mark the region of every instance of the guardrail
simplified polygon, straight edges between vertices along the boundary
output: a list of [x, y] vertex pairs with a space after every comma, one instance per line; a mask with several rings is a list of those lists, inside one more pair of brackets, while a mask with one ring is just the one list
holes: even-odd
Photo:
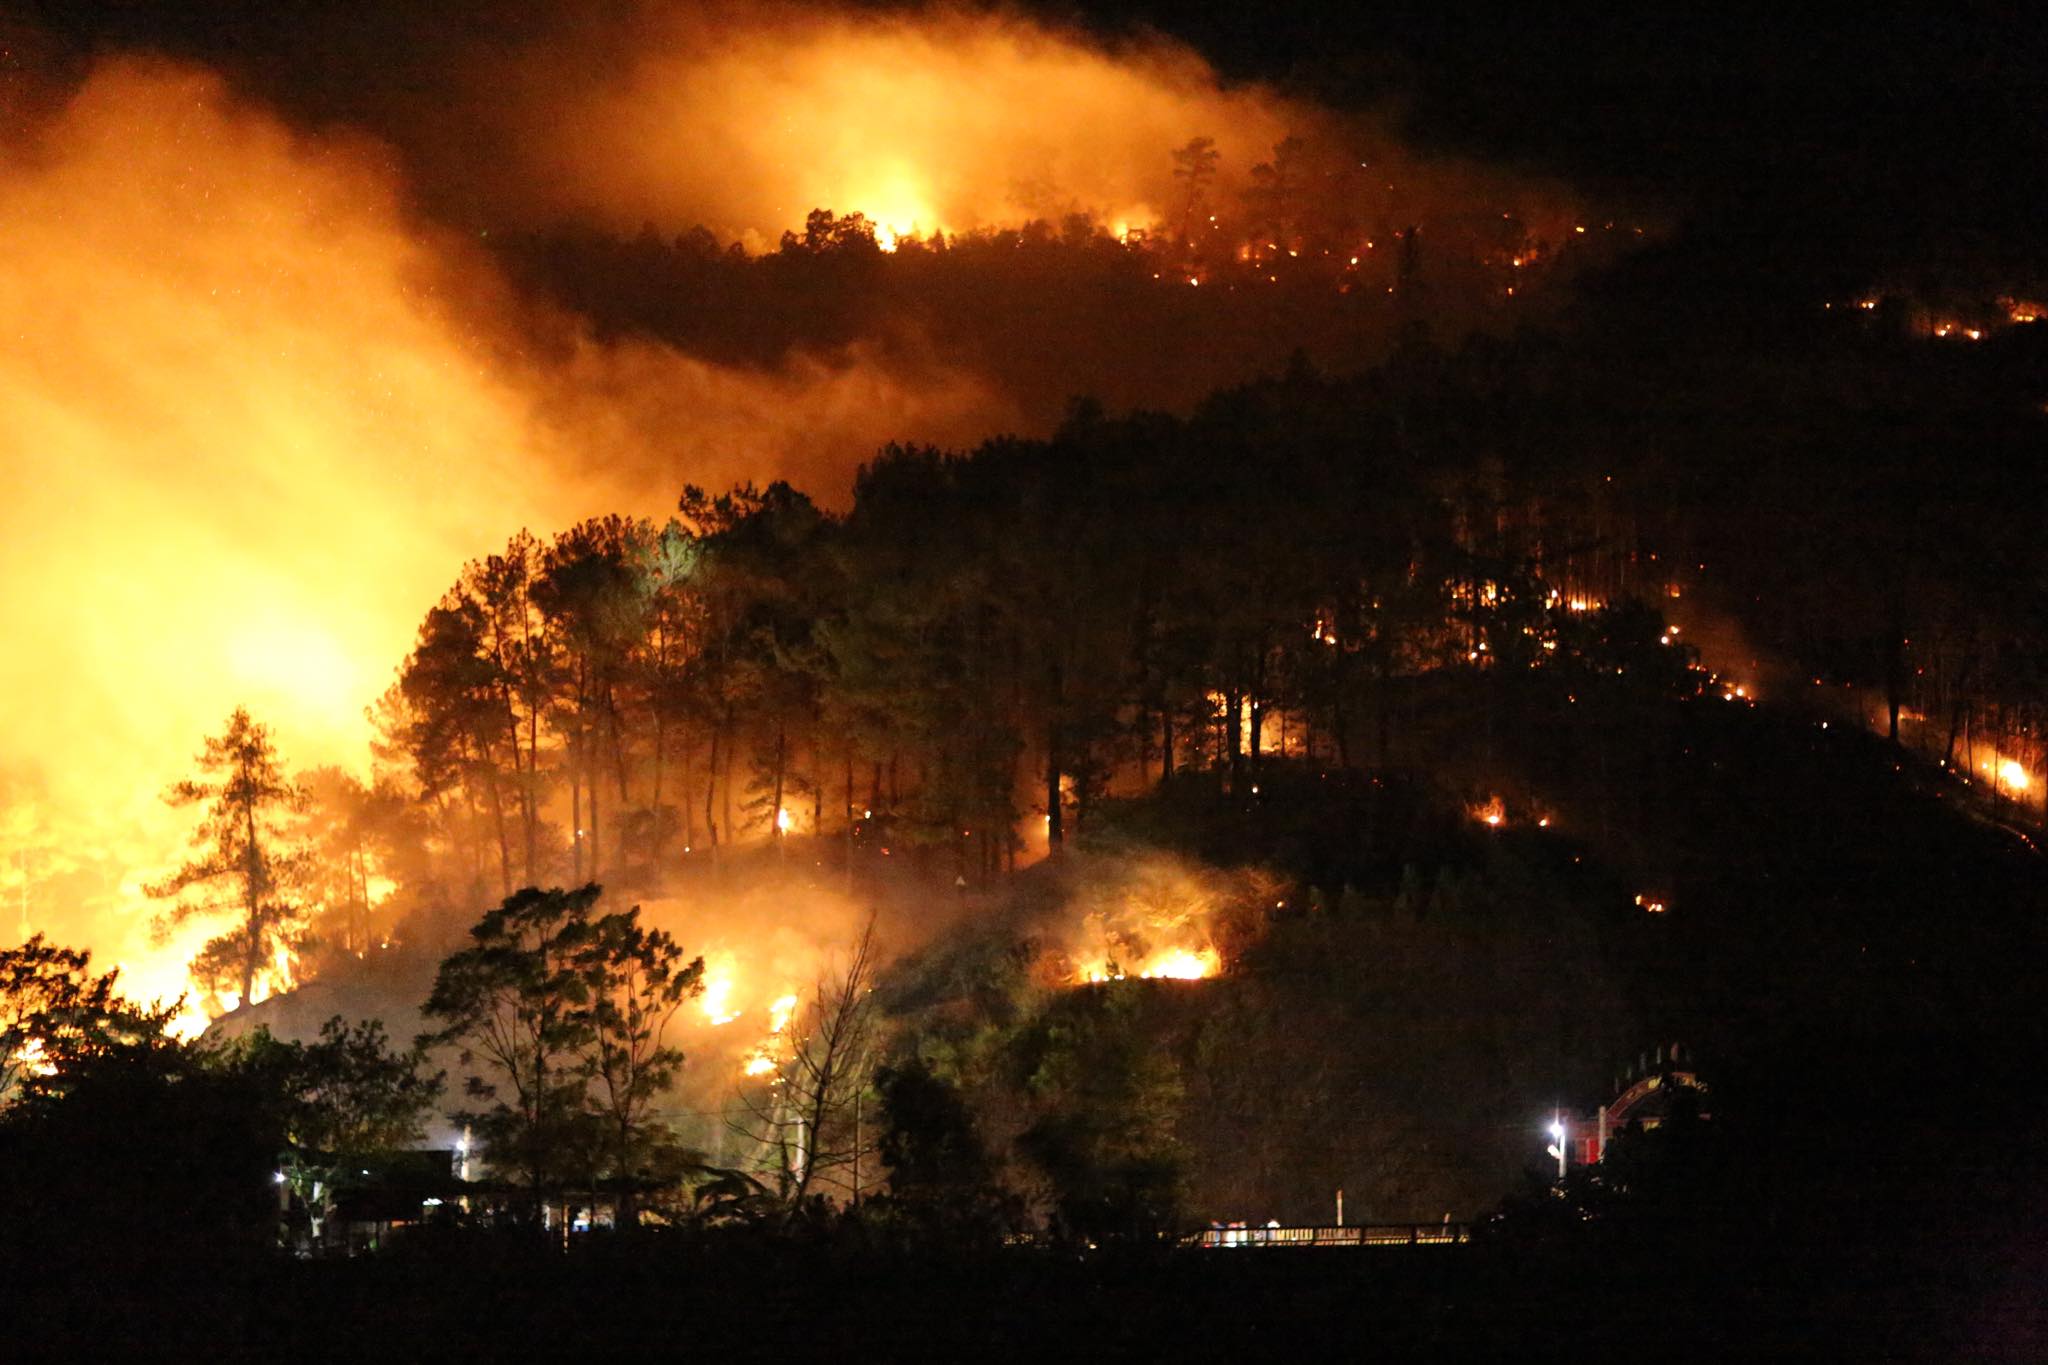
[[1428, 1224], [1360, 1225], [1317, 1227], [1236, 1226], [1214, 1227], [1182, 1237], [1179, 1245], [1192, 1248], [1413, 1246], [1462, 1244], [1471, 1241], [1472, 1225], [1467, 1223], [1434, 1223]]

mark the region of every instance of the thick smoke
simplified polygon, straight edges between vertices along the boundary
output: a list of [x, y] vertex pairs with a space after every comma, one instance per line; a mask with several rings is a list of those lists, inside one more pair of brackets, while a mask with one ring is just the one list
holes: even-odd
[[372, 147], [297, 135], [192, 69], [126, 60], [102, 66], [32, 139], [0, 152], [0, 308], [11, 321], [0, 347], [0, 465], [8, 495], [0, 505], [0, 692], [14, 721], [0, 735], [0, 820], [11, 925], [90, 945], [152, 992], [177, 990], [190, 943], [151, 944], [141, 884], [176, 858], [179, 824], [157, 798], [236, 703], [272, 722], [289, 762], [362, 764], [367, 754], [364, 709], [386, 687], [424, 612], [467, 558], [493, 549], [522, 524], [544, 532], [601, 509], [661, 513], [681, 484], [842, 471], [900, 430], [933, 426], [971, 437], [959, 414], [990, 409], [972, 383], [942, 377], [912, 392], [853, 360], [780, 374], [734, 373], [648, 345], [602, 347], [555, 318], [543, 348], [532, 316], [510, 317], [482, 259], [446, 235], [408, 221]]
[[[0, 736], [0, 925], [90, 945], [152, 992], [180, 989], [191, 942], [153, 944], [143, 883], [177, 859], [181, 823], [157, 798], [237, 703], [274, 724], [288, 763], [362, 765], [373, 703], [459, 565], [526, 525], [543, 534], [601, 510], [661, 515], [682, 485], [783, 478], [841, 505], [857, 464], [894, 438], [953, 445], [1045, 425], [1070, 393], [1094, 391], [1116, 404], [1186, 404], [1208, 388], [1278, 366], [1295, 345], [1335, 336], [1338, 360], [1368, 354], [1395, 319], [1363, 316], [1314, 279], [1267, 296], [1158, 287], [1127, 259], [1063, 285], [1045, 262], [930, 286], [914, 270], [837, 297], [839, 330], [818, 337], [812, 285], [746, 284], [773, 315], [632, 328], [582, 314], [572, 290], [530, 295], [496, 243], [537, 229], [629, 234], [653, 220], [663, 241], [692, 223], [762, 248], [816, 207], [863, 213], [895, 230], [974, 229], [1078, 212], [1137, 228], [1174, 212], [1173, 149], [1212, 136], [1223, 156], [1211, 195], [1227, 214], [1253, 165], [1290, 133], [1366, 147], [1381, 219], [1408, 222], [1451, 203], [1495, 220], [1504, 182], [1472, 168], [1424, 168], [1360, 129], [1259, 87], [1227, 88], [1197, 56], [1163, 39], [1108, 46], [1043, 24], [989, 14], [622, 6], [524, 9], [503, 33], [404, 7], [310, 6], [129, 36], [182, 62], [9, 42], [8, 52], [50, 52], [40, 72], [7, 67], [0, 165], [0, 410], [1, 693], [14, 721]], [[717, 345], [753, 325], [769, 344]]]
[[[666, 1114], [686, 1139], [721, 1161], [738, 1160], [737, 1142], [726, 1121], [742, 1090], [758, 1090], [767, 1082], [749, 1074], [749, 1063], [780, 1058], [788, 1036], [822, 989], [829, 990], [869, 923], [872, 901], [809, 875], [807, 863], [765, 862], [749, 867], [745, 877], [716, 885], [698, 878], [684, 895], [650, 898], [608, 895], [598, 908], [607, 913], [638, 905], [642, 924], [670, 932], [688, 956], [704, 958], [704, 991], [681, 1006], [664, 1038], [684, 1051], [688, 1061], [677, 1090], [664, 1099]], [[263, 1026], [280, 1038], [312, 1040], [331, 1017], [380, 1019], [391, 1036], [403, 1042], [437, 1025], [420, 1011], [432, 988], [439, 958], [463, 943], [459, 935], [446, 941], [413, 942], [360, 963], [347, 959], [313, 982], [222, 1018], [219, 1033], [236, 1037]], [[885, 891], [872, 922], [876, 961], [885, 963], [923, 940], [947, 919], [944, 909]], [[431, 1065], [451, 1078], [443, 1109], [460, 1108], [463, 1078], [477, 1068], [463, 1064], [458, 1047], [446, 1045], [433, 1051]], [[458, 1133], [438, 1116], [430, 1135], [439, 1145], [453, 1145]]]
[[956, 231], [1080, 212], [1141, 227], [1168, 210], [1173, 190], [1169, 153], [1195, 136], [1213, 136], [1234, 178], [1291, 133], [1310, 132], [1325, 119], [1260, 87], [1225, 89], [1205, 62], [1186, 49], [1159, 39], [1111, 50], [1036, 23], [984, 14], [681, 9], [649, 8], [637, 23], [607, 36], [620, 47], [551, 41], [483, 65], [500, 95], [482, 130], [508, 154], [486, 182], [452, 164], [436, 166], [502, 215], [595, 224], [630, 232], [649, 220], [678, 227], [700, 222], [723, 236], [768, 245], [817, 206], [859, 212], [897, 232]]

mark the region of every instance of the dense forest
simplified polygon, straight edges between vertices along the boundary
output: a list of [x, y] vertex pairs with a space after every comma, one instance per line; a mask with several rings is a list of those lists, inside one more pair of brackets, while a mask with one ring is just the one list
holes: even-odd
[[[1863, 1284], [1913, 1283], [1957, 1239], [2008, 1234], [1980, 1184], [2002, 1127], [2036, 1122], [1987, 1040], [2034, 1036], [2013, 972], [2037, 955], [2044, 584], [2031, 565], [2041, 337], [2021, 323], [1967, 345], [1923, 334], [1894, 308], [1830, 310], [1744, 347], [1627, 322], [1642, 285], [1588, 301], [1574, 328], [1436, 345], [1419, 325], [1378, 368], [1326, 376], [1303, 359], [1178, 417], [1075, 402], [1056, 434], [952, 452], [898, 445], [867, 463], [843, 512], [784, 484], [682, 493], [670, 518], [599, 517], [463, 565], [376, 708], [376, 776], [290, 771], [260, 721], [239, 710], [172, 800], [204, 808], [191, 863], [153, 892], [225, 926], [193, 968], [218, 1003], [297, 985], [186, 1044], [79, 955], [36, 942], [8, 953], [10, 1099], [0, 1138], [40, 1209], [83, 1199], [108, 1238], [156, 1207], [151, 1164], [88, 1196], [71, 1156], [140, 1121], [194, 1174], [164, 1255], [196, 1236], [314, 1249], [427, 1132], [460, 1132], [471, 1217], [648, 1220], [745, 1256], [886, 1255], [1017, 1241], [1142, 1246], [1213, 1219], [1320, 1220], [1341, 1191], [1356, 1222], [1493, 1217], [1486, 1254], [1569, 1278], [1576, 1258], [1626, 1247], [1708, 1258], [1768, 1215], [1780, 1265], [1913, 1217], [1928, 1239], [1862, 1265]], [[1712, 1138], [1684, 1126], [1536, 1194], [1540, 1116], [1598, 1102], [1678, 1038], [1714, 1077]], [[722, 1009], [712, 927], [782, 934], [823, 895], [880, 912], [884, 935], [852, 918], [741, 1052], [668, 1025]], [[1924, 1100], [1875, 1148], [1857, 1138], [1857, 1106]], [[1140, 969], [1170, 947], [1189, 968]]]
[[[178, 906], [228, 917], [194, 973], [224, 999], [279, 961], [302, 983], [190, 1054], [77, 959], [9, 960], [25, 981], [85, 983], [44, 1036], [58, 1067], [22, 1073], [5, 1131], [23, 1171], [47, 1171], [99, 1108], [209, 1106], [208, 1200], [239, 1188], [229, 1165], [277, 1160], [304, 1215], [334, 1217], [354, 1156], [414, 1140], [445, 1111], [472, 1127], [506, 1213], [610, 1191], [674, 1226], [983, 1246], [1022, 1234], [1106, 1245], [1249, 1214], [1315, 1223], [1342, 1189], [1357, 1221], [1501, 1214], [1501, 1245], [1575, 1256], [1546, 1203], [1511, 1200], [1543, 1111], [1599, 1100], [1661, 1040], [1683, 1038], [1715, 1075], [1715, 1141], [1681, 1135], [1559, 1190], [1616, 1238], [1686, 1234], [1688, 1257], [1735, 1245], [1766, 1206], [1784, 1258], [1894, 1215], [2002, 1237], [1970, 1183], [2003, 1121], [2032, 1122], [1984, 1039], [2033, 1036], [2010, 974], [2037, 952], [2041, 583], [2027, 568], [2038, 340], [2027, 326], [1964, 350], [1859, 317], [1830, 319], [1747, 353], [1615, 345], [1601, 328], [1434, 346], [1418, 331], [1378, 370], [1331, 378], [1302, 363], [1178, 418], [1078, 404], [1052, 439], [882, 451], [838, 515], [786, 485], [684, 494], [666, 522], [604, 517], [464, 566], [380, 704], [376, 781], [325, 771], [288, 779], [260, 723], [239, 714], [178, 798], [214, 804], [186, 888], [223, 875], [247, 897]], [[890, 948], [829, 956], [734, 1073], [694, 1034], [687, 1064], [662, 1029], [706, 990], [702, 914], [740, 885], [793, 914], [824, 891], [885, 911]], [[500, 1082], [551, 1056], [555, 1080], [442, 1094], [431, 1068], [486, 1077], [490, 1020], [502, 1005], [549, 1042], [501, 1057]], [[295, 998], [426, 1027], [411, 1052], [372, 1026], [292, 1024]], [[1204, 980], [1123, 978], [1167, 938], [1215, 955]], [[1841, 1106], [1925, 1099], [1872, 1149]], [[254, 1247], [276, 1234], [243, 1191], [199, 1220], [234, 1212]], [[1920, 1274], [1917, 1254], [1864, 1267], [1875, 1284]], [[685, 907], [654, 930], [625, 905]]]
[[1023, 8], [500, 4], [465, 18], [370, 3], [30, 4], [0, 11], [0, 294], [29, 325], [0, 347], [5, 693], [0, 769], [0, 1225], [0, 1358], [676, 1355], [1207, 1359], [1227, 1355], [2048, 1357], [2039, 965], [2048, 946], [2047, 282], [2033, 30], [1988, 13], [1655, 17], [1570, 5], [1507, 20], [1330, 9]]
[[[288, 783], [243, 720], [208, 752], [233, 775], [187, 796], [235, 790], [269, 845], [264, 886], [194, 967], [218, 999], [242, 1000], [265, 974], [340, 981], [404, 959], [415, 985], [483, 909], [528, 886], [604, 884], [613, 899], [726, 896], [733, 885], [801, 879], [890, 904], [906, 959], [888, 992], [901, 1036], [999, 1113], [1029, 1049], [1077, 1003], [1044, 983], [1144, 949], [1145, 916], [1109, 908], [1089, 952], [1049, 925], [1159, 851], [1259, 880], [1212, 894], [1192, 878], [1162, 896], [1210, 900], [1196, 944], [1232, 969], [1177, 1023], [1175, 984], [1150, 985], [1139, 1015], [1205, 1059], [1138, 1104], [1193, 1141], [1191, 1170], [1248, 1140], [1218, 1115], [1256, 1113], [1276, 1101], [1262, 1059], [1357, 1000], [1389, 1056], [1347, 1045], [1309, 1095], [1390, 1094], [1404, 1056], [1421, 1067], [1381, 1134], [1346, 1139], [1337, 1166], [1437, 1121], [1462, 1148], [1356, 1188], [1354, 1203], [1480, 1209], [1525, 1159], [1502, 1114], [1597, 1088], [1649, 1039], [1743, 1030], [1770, 991], [1672, 980], [1682, 941], [1753, 952], [1738, 931], [1782, 850], [1708, 801], [1734, 765], [1770, 769], [1825, 736], [1830, 765], [1877, 763], [1854, 746], [1871, 730], [1905, 793], [1957, 805], [1994, 841], [2039, 829], [2041, 586], [2026, 568], [2038, 340], [2027, 325], [1961, 348], [1861, 310], [1816, 319], [1759, 348], [1620, 346], [1601, 325], [1437, 347], [1418, 328], [1382, 368], [1324, 377], [1299, 359], [1280, 377], [1214, 396], [1186, 419], [1076, 404], [1057, 435], [954, 452], [897, 446], [862, 468], [850, 509], [834, 515], [788, 485], [685, 493], [667, 521], [602, 517], [470, 563], [431, 611], [376, 716], [382, 737], [375, 782], [328, 770]], [[1260, 1178], [1233, 1164], [1197, 1182], [1204, 1210], [1257, 1195], [1306, 1217], [1325, 1176], [1285, 1161]], [[1420, 1054], [1398, 1026], [1430, 989], [1465, 1027]], [[1322, 953], [1370, 974], [1318, 1004], [1302, 964]], [[1465, 1115], [1421, 1081], [1448, 1068], [1485, 1092]], [[162, 887], [168, 898], [253, 856], [253, 839]], [[1819, 780], [1776, 773], [1740, 801], [1764, 810]], [[1842, 928], [1809, 899], [1795, 917], [1817, 953]], [[1514, 1020], [1570, 1003], [1568, 1020], [1536, 1039], [1517, 1038]], [[1934, 819], [1888, 808], [1872, 828]], [[1008, 1120], [1018, 1143], [1046, 1111]], [[1681, 912], [1649, 930], [1643, 906]]]
[[1001, 440], [964, 454], [895, 447], [861, 470], [850, 511], [832, 516], [788, 486], [686, 494], [668, 522], [601, 518], [542, 541], [523, 532], [464, 572], [431, 614], [380, 713], [393, 812], [440, 851], [435, 883], [466, 904], [550, 878], [638, 887], [755, 837], [830, 836], [873, 855], [879, 831], [977, 882], [1014, 864], [1037, 819], [1054, 847], [1090, 826], [1107, 799], [1195, 781], [1222, 799], [1247, 793], [1271, 758], [1300, 758], [1342, 775], [1397, 772], [1434, 759], [1431, 731], [1463, 731], [1477, 782], [1531, 698], [1610, 684], [1655, 695], [1768, 697], [1777, 705], [1867, 720], [1918, 754], [1987, 780], [2007, 818], [2039, 824], [2040, 585], [2025, 565], [2042, 412], [2029, 385], [2040, 342], [2026, 326], [1967, 350], [1898, 335], [1863, 319], [1817, 321], [1792, 341], [1746, 353], [1669, 351], [1527, 333], [1443, 353], [1418, 336], [1382, 369], [1331, 379], [1306, 369], [1213, 398], [1191, 417], [1110, 416], [1084, 401], [1048, 441]]

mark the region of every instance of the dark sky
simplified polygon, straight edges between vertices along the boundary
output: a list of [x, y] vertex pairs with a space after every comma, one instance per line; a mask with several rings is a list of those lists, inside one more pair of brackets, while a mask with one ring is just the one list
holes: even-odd
[[1508, 8], [1435, 4], [1352, 6], [1316, 0], [1282, 9], [1200, 0], [1193, 4], [1144, 0], [1103, 9], [1125, 20], [1140, 16], [1187, 38], [1230, 71], [1296, 79], [1338, 102], [1395, 91], [1417, 139], [1561, 172], [1578, 183], [1646, 192], [1687, 208], [1701, 237], [1805, 272], [1834, 252], [1871, 260], [1873, 268], [2027, 268], [2048, 241], [2048, 23], [2031, 4], [1635, 6], [1570, 1]]

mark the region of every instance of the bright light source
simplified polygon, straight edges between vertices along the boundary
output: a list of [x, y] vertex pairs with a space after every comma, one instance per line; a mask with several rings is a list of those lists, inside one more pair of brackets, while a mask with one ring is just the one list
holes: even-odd
[[1547, 1131], [1554, 1141], [1562, 1143], [1564, 1139], [1565, 1131], [1561, 1122], [1554, 1121], [1548, 1127]]

